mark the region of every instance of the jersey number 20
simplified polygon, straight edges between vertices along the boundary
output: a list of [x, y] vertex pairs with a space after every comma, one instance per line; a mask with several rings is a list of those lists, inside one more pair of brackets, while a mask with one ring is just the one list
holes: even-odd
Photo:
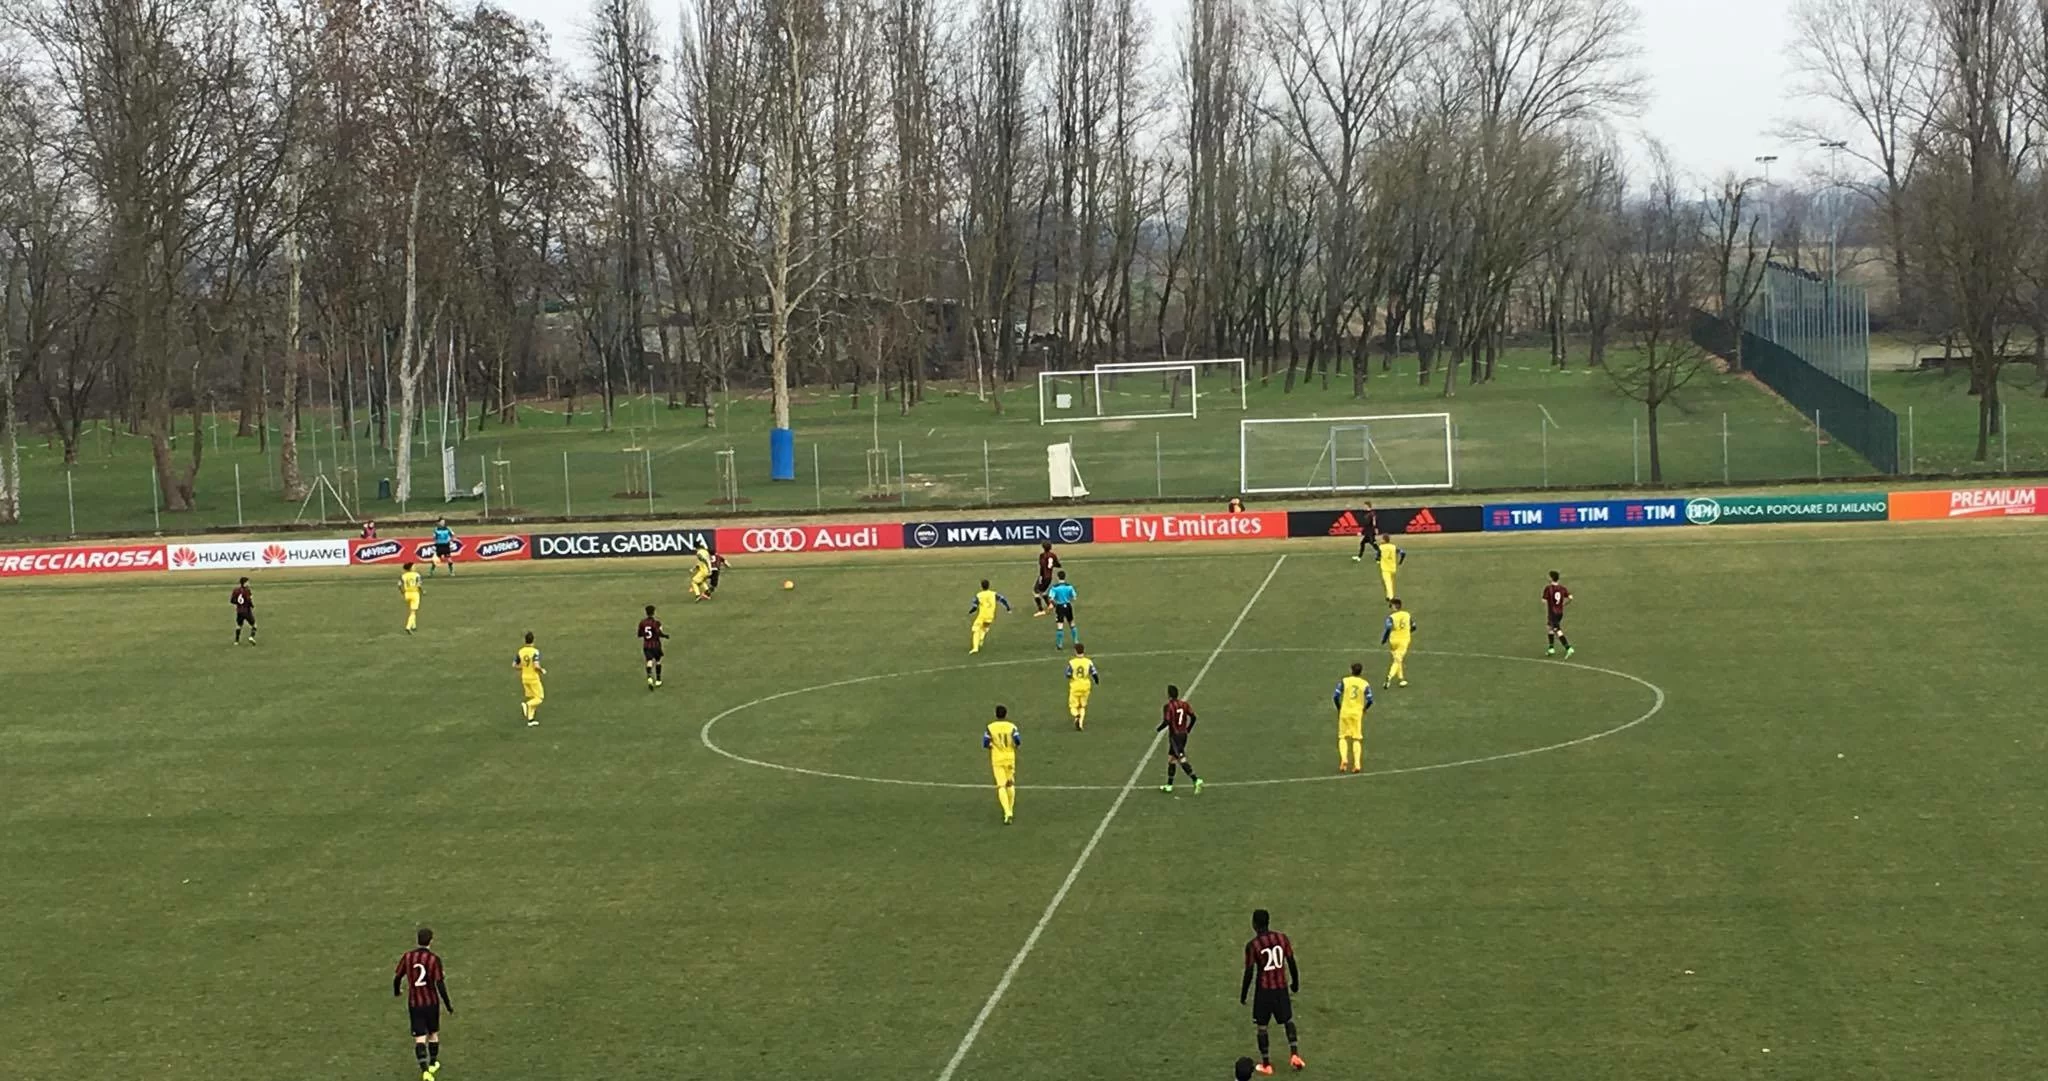
[[1264, 958], [1264, 963], [1263, 967], [1265, 971], [1276, 971], [1282, 969], [1284, 964], [1285, 952], [1283, 948], [1277, 945], [1263, 948], [1261, 952]]

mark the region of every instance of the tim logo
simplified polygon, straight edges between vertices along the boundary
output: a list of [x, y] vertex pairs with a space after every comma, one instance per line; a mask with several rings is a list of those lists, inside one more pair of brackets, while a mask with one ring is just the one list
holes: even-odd
[[191, 567], [196, 565], [198, 561], [197, 555], [192, 549], [181, 547], [172, 550], [171, 557], [171, 564], [176, 567]]

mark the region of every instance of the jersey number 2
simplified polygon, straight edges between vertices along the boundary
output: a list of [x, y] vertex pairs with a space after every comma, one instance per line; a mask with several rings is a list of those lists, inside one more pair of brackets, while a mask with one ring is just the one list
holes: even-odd
[[427, 970], [423, 964], [418, 963], [414, 964], [415, 974], [414, 986], [419, 987], [424, 987], [427, 983]]

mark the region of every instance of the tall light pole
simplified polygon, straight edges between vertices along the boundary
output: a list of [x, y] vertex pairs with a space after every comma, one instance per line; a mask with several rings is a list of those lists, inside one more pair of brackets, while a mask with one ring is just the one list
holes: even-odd
[[[1776, 154], [1757, 155], [1753, 160], [1762, 167], [1765, 193], [1765, 234], [1767, 252], [1775, 250], [1774, 212], [1775, 194], [1770, 182], [1770, 165], [1779, 159]], [[1777, 317], [1774, 291], [1765, 289], [1765, 311], [1769, 336], [1775, 344], [1778, 338]], [[1770, 270], [1767, 262], [1764, 272], [1765, 278], [1769, 278]]]
[[1824, 140], [1817, 145], [1829, 154], [1829, 197], [1830, 206], [1829, 223], [1828, 268], [1822, 329], [1831, 364], [1839, 375], [1841, 360], [1839, 353], [1841, 322], [1838, 313], [1837, 285], [1838, 263], [1837, 259], [1838, 239], [1842, 205], [1838, 159], [1841, 151], [1846, 148], [1846, 141]]

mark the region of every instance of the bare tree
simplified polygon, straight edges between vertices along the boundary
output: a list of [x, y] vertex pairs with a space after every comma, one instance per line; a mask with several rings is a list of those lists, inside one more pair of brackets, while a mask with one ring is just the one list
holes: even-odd
[[1735, 345], [1730, 359], [1733, 369], [1742, 370], [1742, 334], [1747, 310], [1757, 295], [1773, 253], [1771, 238], [1764, 236], [1762, 216], [1751, 200], [1762, 184], [1755, 178], [1739, 177], [1732, 173], [1724, 174], [1705, 200], [1706, 214], [1718, 315], [1731, 326]]
[[1701, 295], [1702, 226], [1698, 204], [1681, 191], [1662, 147], [1653, 147], [1654, 177], [1644, 199], [1629, 210], [1627, 221], [1630, 248], [1622, 276], [1623, 303], [1634, 342], [1605, 366], [1615, 386], [1624, 395], [1644, 405], [1651, 483], [1662, 483], [1659, 412], [1710, 365], [1706, 353], [1689, 338], [1691, 311]]

